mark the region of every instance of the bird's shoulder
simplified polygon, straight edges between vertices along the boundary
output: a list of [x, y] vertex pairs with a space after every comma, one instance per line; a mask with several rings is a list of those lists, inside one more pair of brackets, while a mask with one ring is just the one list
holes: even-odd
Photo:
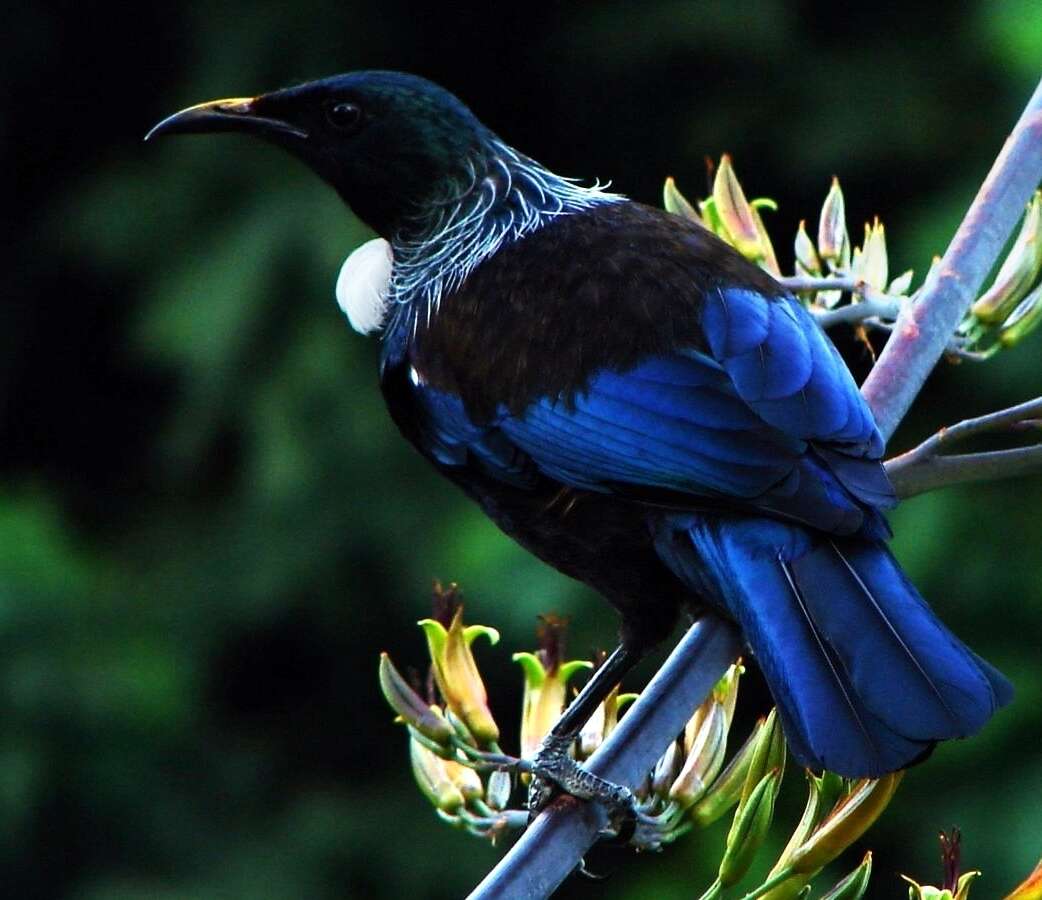
[[461, 396], [468, 410], [479, 419], [491, 415], [498, 406], [520, 411], [537, 397], [565, 395], [580, 389], [599, 370], [624, 371], [650, 356], [670, 354], [679, 350], [708, 350], [702, 324], [706, 293], [721, 287], [744, 289], [770, 301], [786, 294], [777, 282], [702, 227], [653, 208], [628, 201], [601, 205], [580, 213], [560, 216], [524, 238], [507, 244], [475, 268], [458, 288], [442, 297], [436, 311], [419, 313], [410, 346], [412, 363], [428, 385]]

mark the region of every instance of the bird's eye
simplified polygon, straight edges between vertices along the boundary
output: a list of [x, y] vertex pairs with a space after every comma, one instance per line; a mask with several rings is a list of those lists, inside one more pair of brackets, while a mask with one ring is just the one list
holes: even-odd
[[326, 108], [326, 116], [331, 125], [339, 131], [348, 132], [355, 131], [362, 121], [362, 110], [358, 105], [350, 102], [336, 102], [329, 104]]

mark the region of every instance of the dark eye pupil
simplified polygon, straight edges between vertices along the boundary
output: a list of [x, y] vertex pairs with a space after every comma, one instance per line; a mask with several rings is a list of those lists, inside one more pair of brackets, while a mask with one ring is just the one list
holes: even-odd
[[328, 110], [328, 117], [333, 125], [338, 128], [343, 129], [351, 128], [357, 124], [361, 117], [361, 111], [359, 107], [352, 103], [342, 102], [331, 105]]

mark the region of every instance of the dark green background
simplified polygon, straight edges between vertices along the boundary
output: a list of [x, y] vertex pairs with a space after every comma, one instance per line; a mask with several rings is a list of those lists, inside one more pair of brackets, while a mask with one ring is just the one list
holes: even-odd
[[[515, 733], [521, 678], [508, 653], [529, 646], [537, 611], [571, 614], [576, 653], [612, 643], [615, 618], [596, 598], [516, 549], [406, 448], [385, 416], [375, 383], [376, 345], [350, 332], [331, 296], [340, 261], [366, 234], [330, 191], [278, 151], [238, 138], [186, 139], [142, 146], [141, 135], [163, 115], [200, 100], [252, 93], [354, 67], [406, 68], [446, 84], [510, 142], [564, 174], [613, 179], [616, 189], [654, 204], [669, 173], [692, 195], [704, 193], [703, 155], [731, 151], [746, 188], [781, 202], [769, 221], [786, 267], [796, 220], [815, 217], [832, 173], [842, 175], [852, 228], [877, 212], [887, 222], [893, 271], [924, 268], [945, 243], [1042, 71], [1042, 10], [1036, 2], [876, 4], [733, 2], [412, 5], [399, 2], [192, 2], [168, 6], [145, 2], [123, 12], [85, 4], [21, 4], [5, 13], [0, 125], [4, 199], [0, 389], [0, 892], [4, 897], [133, 898], [458, 897], [476, 882], [501, 852], [440, 825], [409, 779], [403, 739], [376, 690], [376, 654], [387, 648], [403, 666], [422, 664], [421, 617], [433, 576], [462, 581], [470, 599], [467, 618], [500, 627], [504, 644], [479, 653], [509, 742]], [[905, 896], [895, 872], [936, 879], [936, 831], [960, 824], [968, 863], [986, 870], [976, 896], [1001, 896], [1042, 854], [1039, 621], [1042, 610], [1042, 478], [940, 492], [909, 502], [893, 515], [896, 553], [948, 622], [1015, 681], [1018, 698], [975, 740], [943, 746], [906, 781], [867, 845], [877, 849], [874, 897]], [[1041, 393], [1040, 337], [984, 366], [942, 367], [893, 445], [905, 448], [940, 424]], [[723, 835], [720, 827], [657, 856], [600, 855], [598, 867], [616, 871], [608, 885], [571, 884], [568, 896], [694, 898], [709, 879]], [[792, 772], [779, 815], [793, 822], [803, 789]], [[746, 714], [765, 704], [762, 688], [751, 677]], [[845, 341], [859, 375], [867, 361]]]

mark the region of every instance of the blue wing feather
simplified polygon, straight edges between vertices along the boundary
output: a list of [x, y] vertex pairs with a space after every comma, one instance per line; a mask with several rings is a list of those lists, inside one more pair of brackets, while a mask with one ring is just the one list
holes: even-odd
[[[707, 352], [690, 349], [649, 357], [628, 371], [599, 370], [572, 396], [536, 398], [521, 414], [512, 414], [502, 404], [492, 420], [479, 426], [470, 419], [459, 398], [419, 386], [432, 453], [443, 464], [460, 465], [470, 453], [490, 471], [513, 483], [530, 478], [532, 468], [574, 487], [608, 492], [621, 485], [668, 490], [698, 497], [731, 498], [824, 529], [848, 532], [859, 527], [865, 511], [857, 504], [887, 505], [891, 496], [886, 478], [875, 461], [882, 444], [866, 406], [841, 358], [807, 312], [792, 298], [766, 298], [753, 291], [734, 288], [707, 292], [702, 324]], [[832, 455], [813, 454], [816, 444], [829, 449]]]

